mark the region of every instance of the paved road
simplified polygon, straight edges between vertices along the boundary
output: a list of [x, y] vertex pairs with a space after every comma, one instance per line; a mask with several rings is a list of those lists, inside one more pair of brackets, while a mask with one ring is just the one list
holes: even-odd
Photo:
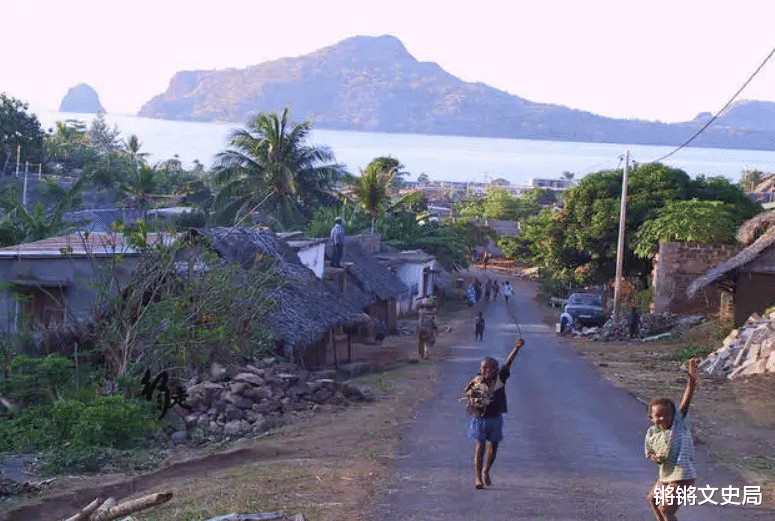
[[[645, 406], [623, 390], [600, 379], [591, 364], [575, 355], [571, 347], [556, 336], [553, 329], [541, 322], [542, 311], [533, 303], [534, 283], [516, 282], [514, 300], [521, 331], [526, 343], [513, 364], [511, 379], [506, 383], [509, 411], [505, 417], [505, 437], [492, 472], [493, 486], [482, 490], [474, 490], [473, 455], [475, 444], [464, 436], [468, 418], [458, 397], [469, 378], [478, 371], [479, 359], [491, 355], [503, 362], [517, 337], [517, 329], [503, 301], [487, 304], [484, 312], [487, 324], [483, 342], [475, 342], [472, 330], [470, 340], [454, 349], [451, 358], [443, 363], [437, 394], [422, 407], [404, 434], [394, 478], [378, 500], [371, 518], [375, 521], [490, 520], [654, 520], [645, 492], [656, 477], [656, 466], [643, 458], [643, 436], [648, 426]], [[683, 521], [773, 520], [775, 512], [763, 508], [704, 505], [680, 508], [679, 517]], [[698, 446], [699, 486], [743, 487], [733, 474], [709, 464], [706, 453]], [[720, 490], [712, 498], [722, 502]]]

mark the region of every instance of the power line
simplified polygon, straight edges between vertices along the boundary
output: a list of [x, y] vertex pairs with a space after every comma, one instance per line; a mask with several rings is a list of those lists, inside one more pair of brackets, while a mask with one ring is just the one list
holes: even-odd
[[688, 145], [701, 134], [724, 112], [755, 77], [775, 53], [775, 46], [763, 61], [721, 109], [694, 134], [685, 142], [669, 153], [657, 159], [645, 164], [658, 163], [671, 156]]

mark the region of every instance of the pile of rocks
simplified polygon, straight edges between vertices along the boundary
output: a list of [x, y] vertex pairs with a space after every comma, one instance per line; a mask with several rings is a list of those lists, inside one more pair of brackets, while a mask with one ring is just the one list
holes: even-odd
[[699, 369], [712, 376], [733, 378], [758, 374], [775, 373], [775, 311], [766, 317], [762, 317], [757, 314], [752, 315], [742, 327], [731, 332], [724, 340], [721, 348], [712, 353], [700, 363]]
[[182, 420], [170, 435], [171, 441], [177, 444], [190, 442], [219, 441], [257, 435], [266, 432], [283, 418], [295, 412], [346, 405], [355, 401], [371, 400], [371, 396], [351, 384], [334, 380], [332, 371], [313, 373], [303, 370], [294, 364], [274, 362], [270, 359], [259, 366], [247, 365], [231, 372], [219, 371], [206, 382], [191, 381], [186, 387], [187, 398], [184, 404], [188, 409], [180, 408]]
[[[639, 331], [642, 338], [660, 334], [673, 330], [679, 322], [677, 315], [665, 312], [663, 313], [654, 313], [644, 314], [640, 316], [640, 320]], [[597, 339], [603, 341], [615, 341], [629, 338], [630, 333], [629, 320], [629, 313], [623, 313], [617, 323], [611, 319], [602, 327], [597, 332]]]

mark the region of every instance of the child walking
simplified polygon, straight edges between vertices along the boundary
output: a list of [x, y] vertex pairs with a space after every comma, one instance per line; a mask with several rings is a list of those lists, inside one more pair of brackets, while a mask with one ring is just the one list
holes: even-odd
[[[470, 420], [467, 431], [467, 437], [475, 441], [474, 467], [475, 471], [475, 488], [480, 489], [491, 484], [490, 471], [496, 458], [498, 446], [503, 438], [503, 413], [507, 413], [507, 404], [504, 384], [510, 376], [510, 367], [519, 350], [524, 344], [524, 339], [518, 338], [512, 350], [501, 367], [495, 359], [487, 357], [480, 362], [480, 373], [473, 378], [465, 388], [468, 404], [468, 411], [475, 416]], [[487, 457], [485, 462], [485, 448], [487, 448]]]
[[485, 325], [485, 320], [483, 316], [482, 312], [479, 312], [476, 319], [475, 328], [475, 340], [479, 341], [483, 340], [483, 336]]
[[648, 429], [645, 439], [645, 455], [651, 461], [659, 465], [659, 476], [648, 494], [649, 501], [658, 521], [675, 521], [680, 502], [676, 498], [685, 497], [686, 488], [693, 485], [696, 477], [693, 440], [687, 415], [696, 384], [697, 358], [691, 358], [687, 365], [687, 383], [679, 407], [669, 398], [657, 398], [649, 403], [649, 419], [653, 425]]

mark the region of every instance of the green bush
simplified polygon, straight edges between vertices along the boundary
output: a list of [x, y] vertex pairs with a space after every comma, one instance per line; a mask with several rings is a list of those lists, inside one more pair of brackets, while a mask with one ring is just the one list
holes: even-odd
[[671, 358], [679, 363], [683, 363], [694, 357], [702, 358], [715, 351], [716, 347], [710, 346], [702, 346], [694, 344], [688, 344], [679, 347], [673, 354]]
[[144, 434], [153, 428], [155, 414], [152, 408], [152, 403], [134, 400], [124, 400], [119, 396], [98, 396], [93, 403], [82, 410], [78, 421], [72, 429], [74, 436], [73, 441], [82, 446], [98, 446], [116, 448], [125, 448], [133, 446]]
[[61, 441], [56, 435], [52, 420], [51, 407], [46, 406], [23, 408], [15, 412], [13, 418], [6, 418], [0, 417], [0, 452], [10, 451], [17, 452], [26, 452], [49, 446]]
[[10, 389], [10, 398], [23, 404], [32, 405], [41, 405], [55, 401], [72, 389], [74, 383], [75, 373], [73, 361], [61, 355], [53, 353], [43, 357], [29, 357], [23, 354], [16, 355], [11, 361], [8, 370], [8, 381]]
[[71, 440], [77, 433], [75, 430], [76, 425], [80, 422], [80, 419], [87, 406], [82, 402], [77, 400], [70, 399], [57, 402], [53, 407], [53, 420], [56, 431], [62, 440]]
[[119, 396], [96, 396], [90, 404], [74, 399], [63, 400], [51, 405], [21, 408], [13, 418], [0, 418], [0, 452], [43, 450], [55, 447], [70, 446], [76, 448], [90, 447], [127, 448], [136, 446], [146, 433], [151, 432], [156, 426], [157, 411], [153, 408], [154, 404], [143, 400], [124, 400]]
[[66, 444], [48, 452], [43, 456], [41, 467], [43, 471], [49, 474], [59, 474], [65, 472], [95, 472], [101, 469], [103, 465], [111, 460], [111, 451], [102, 447], [82, 446], [70, 444]]

